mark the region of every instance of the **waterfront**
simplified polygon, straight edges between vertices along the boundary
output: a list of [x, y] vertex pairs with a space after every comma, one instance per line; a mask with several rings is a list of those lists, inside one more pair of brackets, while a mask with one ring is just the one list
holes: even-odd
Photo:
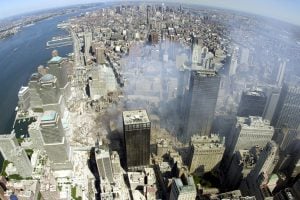
[[[57, 24], [76, 14], [69, 14], [52, 18], [39, 22], [32, 26], [27, 27], [23, 30], [15, 35], [4, 40], [0, 41], [0, 86], [1, 84], [0, 91], [1, 98], [0, 105], [0, 134], [9, 134], [12, 130], [15, 117], [15, 107], [17, 106], [18, 98], [18, 91], [22, 85], [27, 85], [30, 76], [37, 68], [41, 64], [45, 66], [47, 62], [51, 57], [51, 51], [54, 49], [46, 49], [46, 42], [50, 40], [54, 36], [62, 35], [62, 34], [66, 35], [65, 31], [57, 28]], [[61, 56], [64, 56], [72, 51], [72, 46], [63, 47], [57, 48]], [[0, 153], [0, 170], [2, 167], [3, 158]]]
[[[53, 36], [66, 35], [66, 31], [57, 28], [57, 24], [67, 19], [74, 14], [70, 15], [65, 15], [56, 17], [39, 22], [35, 25], [24, 28], [24, 30], [9, 38], [0, 42], [0, 67], [1, 71], [0, 76], [0, 92], [1, 96], [0, 109], [0, 134], [7, 134], [11, 132], [15, 116], [15, 109], [18, 99], [17, 95], [19, 90], [22, 85], [26, 85], [30, 76], [36, 69], [38, 65], [46, 65], [46, 63], [51, 57], [51, 51], [54, 49], [46, 49], [46, 42], [50, 40]], [[61, 56], [64, 56], [72, 51], [72, 45], [67, 47], [63, 47], [57, 48]]]

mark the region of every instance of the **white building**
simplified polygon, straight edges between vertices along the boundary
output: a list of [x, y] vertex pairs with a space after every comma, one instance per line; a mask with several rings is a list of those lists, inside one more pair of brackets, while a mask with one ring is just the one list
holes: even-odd
[[217, 167], [218, 167], [219, 163], [222, 159], [225, 148], [224, 145], [220, 139], [218, 135], [211, 134], [213, 135], [209, 136], [202, 136], [196, 135], [192, 136], [191, 141], [190, 147], [191, 151], [190, 156], [190, 172], [192, 173], [196, 172], [197, 173], [203, 173], [208, 172], [212, 170]]
[[14, 133], [13, 133], [9, 135], [0, 135], [0, 151], [2, 154], [5, 160], [9, 161], [9, 162], [13, 163], [13, 164], [17, 171], [18, 172], [16, 173], [25, 178], [27, 177], [31, 177], [32, 173], [32, 166], [30, 161], [24, 149], [19, 145]]
[[256, 116], [252, 116], [248, 117], [237, 117], [236, 125], [232, 128], [230, 141], [228, 142], [232, 145], [230, 145], [230, 152], [231, 154], [238, 150], [243, 149], [249, 149], [256, 146], [263, 147], [272, 139], [274, 133], [274, 129], [271, 125], [270, 127], [270, 123], [268, 120], [264, 120], [260, 117]]

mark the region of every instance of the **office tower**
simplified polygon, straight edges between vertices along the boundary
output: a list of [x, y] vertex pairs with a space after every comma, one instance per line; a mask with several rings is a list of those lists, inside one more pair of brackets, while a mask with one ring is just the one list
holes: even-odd
[[101, 178], [101, 182], [103, 181], [107, 181], [110, 183], [114, 182], [113, 181], [113, 174], [112, 165], [110, 157], [110, 154], [108, 150], [100, 149], [97, 146], [95, 149], [96, 162], [98, 171]]
[[122, 170], [123, 170], [120, 163], [120, 159], [119, 155], [116, 151], [112, 151], [111, 156], [112, 167], [114, 176], [117, 176], [122, 175]]
[[159, 34], [155, 31], [151, 31], [150, 35], [149, 36], [149, 42], [153, 45], [158, 44], [159, 40]]
[[43, 110], [54, 110], [57, 112], [62, 116], [63, 116], [65, 108], [65, 104], [59, 88], [58, 87], [57, 78], [51, 74], [46, 74], [40, 78], [39, 84], [39, 88], [38, 92], [39, 92], [42, 103]]
[[84, 35], [84, 43], [85, 47], [84, 45], [85, 52], [85, 56], [88, 56], [89, 54], [90, 49], [92, 40], [92, 33], [90, 32], [85, 32]]
[[268, 97], [267, 101], [263, 115], [263, 118], [270, 121], [272, 120], [279, 98], [280, 94], [280, 88], [270, 88], [267, 95]]
[[44, 112], [40, 120], [40, 125], [43, 142], [44, 149], [45, 149], [49, 159], [51, 162], [51, 166], [53, 170], [59, 170], [68, 169], [71, 167], [69, 161], [68, 162], [69, 156], [69, 149], [65, 136], [62, 123], [60, 118], [57, 112], [55, 111], [50, 110]]
[[37, 69], [38, 73], [42, 75], [42, 76], [48, 73], [48, 68], [46, 68], [42, 65], [39, 65]]
[[238, 65], [238, 57], [239, 47], [237, 46], [235, 46], [232, 53], [231, 58], [229, 69], [229, 71], [228, 75], [231, 76], [235, 75], [236, 73], [236, 72]]
[[272, 139], [274, 133], [274, 129], [271, 125], [270, 127], [270, 122], [266, 120], [264, 120], [260, 117], [254, 116], [252, 116], [248, 117], [237, 117], [236, 125], [232, 128], [230, 142], [230, 154], [231, 154], [238, 150], [243, 149], [249, 149], [256, 146], [263, 147]]
[[243, 64], [248, 65], [249, 60], [249, 56], [250, 52], [249, 49], [246, 48], [242, 48], [241, 55], [240, 63]]
[[257, 181], [257, 179], [261, 177], [258, 176], [263, 176], [263, 179], [268, 180], [267, 176], [268, 177], [270, 177], [271, 173], [272, 173], [275, 166], [277, 162], [276, 157], [277, 159], [277, 152], [278, 148], [275, 142], [270, 140], [264, 148], [260, 154], [256, 164], [252, 171], [250, 172], [249, 177], [253, 180]]
[[138, 166], [144, 166], [149, 164], [150, 154], [150, 141], [151, 123], [148, 117], [146, 110], [136, 110], [132, 111], [123, 111], [123, 127], [125, 146], [127, 164], [127, 168]]
[[40, 126], [40, 120], [35, 121], [37, 122], [32, 122], [28, 127], [28, 133], [30, 137], [32, 143], [31, 147], [34, 149], [44, 150], [43, 140], [41, 131]]
[[10, 162], [12, 162], [16, 169], [18, 174], [24, 178], [29, 177], [31, 177], [32, 171], [33, 169], [30, 161], [24, 149], [19, 145], [14, 133], [13, 133], [9, 135], [0, 135], [0, 151], [2, 154], [5, 160], [7, 160]]
[[98, 64], [104, 64], [105, 62], [105, 57], [104, 50], [106, 50], [102, 47], [96, 47], [96, 60]]
[[70, 84], [68, 81], [68, 61], [63, 58], [59, 56], [56, 50], [55, 49], [52, 53], [52, 57], [48, 62], [48, 73], [54, 75], [57, 79], [57, 86], [61, 91], [61, 92], [64, 96], [66, 101], [69, 98], [71, 93]]
[[216, 72], [217, 71], [204, 69], [202, 70], [192, 71], [191, 74], [188, 91], [185, 92], [185, 96], [183, 100], [184, 107], [183, 111], [184, 133], [185, 134], [184, 139], [189, 140], [191, 136], [195, 134], [203, 136], [209, 136], [214, 117], [215, 110], [218, 94], [220, 82], [220, 78]]
[[277, 162], [277, 149], [278, 149], [276, 144], [273, 140], [267, 143], [267, 144], [264, 148], [260, 154], [256, 164], [255, 166], [247, 177], [242, 183], [240, 187], [244, 194], [251, 195], [255, 195], [256, 199], [264, 199], [268, 196], [270, 196], [270, 194], [266, 185], [270, 177], [271, 173], [272, 173]]
[[300, 110], [300, 87], [297, 86], [284, 84], [281, 90], [278, 102], [271, 122], [272, 123], [270, 124], [276, 128], [280, 128], [284, 125], [291, 129], [298, 129], [300, 124], [300, 114], [299, 116]]
[[39, 93], [40, 91], [40, 96], [44, 105], [50, 104], [54, 104], [58, 102], [59, 101], [60, 93], [57, 82], [57, 78], [51, 74], [47, 74], [43, 76], [42, 76], [40, 80], [40, 86]]
[[194, 44], [193, 46], [192, 53], [192, 63], [197, 65], [200, 64], [201, 60], [201, 54], [202, 46], [198, 44]]
[[285, 73], [286, 65], [286, 61], [280, 61], [280, 62], [277, 75], [276, 78], [276, 82], [278, 86], [281, 86], [283, 83]]
[[170, 196], [169, 200], [183, 200], [192, 199], [196, 199], [197, 192], [196, 189], [193, 178], [192, 176], [188, 176], [184, 175], [180, 178], [174, 178], [172, 181]]
[[43, 110], [42, 105], [43, 104], [40, 96], [39, 89], [40, 84], [39, 81], [42, 76], [41, 74], [37, 73], [33, 73], [31, 76], [31, 77], [28, 84], [30, 96], [30, 106], [33, 111], [37, 111], [41, 112]]
[[279, 131], [278, 129], [278, 135], [277, 133], [276, 141], [279, 147], [280, 151], [287, 151], [290, 146], [297, 137], [300, 137], [300, 132], [293, 129], [288, 129], [288, 128], [283, 126]]
[[213, 135], [213, 134], [210, 136], [200, 136], [196, 135], [192, 136], [190, 144], [190, 150], [191, 148], [190, 157], [190, 171], [191, 173], [195, 173], [202, 174], [208, 172], [217, 168], [223, 156], [223, 154], [225, 149], [224, 144], [221, 140], [218, 135]]
[[260, 89], [258, 88], [254, 88], [256, 89], [253, 89], [246, 91], [243, 92], [241, 98], [237, 113], [237, 116], [243, 117], [254, 116], [262, 116], [264, 111], [267, 99], [267, 97], [265, 93]]
[[225, 177], [223, 181], [226, 186], [227, 189], [232, 189], [238, 187], [240, 183], [243, 179], [247, 177], [247, 176], [255, 166], [256, 162], [258, 156], [254, 153], [252, 151], [246, 150], [238, 150], [234, 155], [234, 156], [226, 173]]
[[29, 87], [24, 87], [22, 86], [19, 91], [18, 94], [18, 99], [19, 99], [18, 103], [19, 109], [23, 111], [27, 111], [30, 106], [30, 96]]
[[238, 64], [238, 60], [236, 56], [235, 58], [234, 55], [232, 55], [230, 64], [229, 69], [229, 76], [232, 76], [236, 74]]

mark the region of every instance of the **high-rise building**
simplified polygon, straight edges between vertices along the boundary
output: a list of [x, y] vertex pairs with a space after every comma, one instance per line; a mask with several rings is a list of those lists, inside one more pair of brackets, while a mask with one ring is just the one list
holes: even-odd
[[267, 95], [268, 97], [267, 101], [263, 115], [263, 118], [270, 121], [272, 120], [279, 98], [280, 92], [280, 88], [269, 88], [267, 91]]
[[238, 150], [234, 155], [234, 156], [227, 171], [223, 181], [225, 186], [226, 184], [226, 188], [231, 189], [238, 187], [240, 183], [243, 179], [247, 177], [247, 176], [255, 166], [256, 162], [258, 156], [251, 151], [247, 150]]
[[280, 151], [286, 151], [287, 149], [297, 137], [300, 137], [300, 132], [293, 129], [289, 129], [286, 127], [282, 127], [278, 132], [277, 136], [276, 141], [279, 147]]
[[98, 64], [104, 64], [105, 62], [105, 57], [104, 50], [106, 50], [102, 47], [96, 47], [96, 60]]
[[149, 165], [150, 155], [150, 141], [151, 123], [148, 117], [146, 110], [136, 110], [132, 111], [123, 111], [123, 128], [125, 145], [127, 168], [133, 167], [144, 166]]
[[40, 86], [39, 93], [40, 91], [40, 96], [44, 105], [51, 104], [56, 104], [59, 100], [61, 94], [60, 93], [57, 82], [57, 78], [51, 74], [47, 74], [43, 76], [42, 76], [40, 80]]
[[235, 125], [232, 129], [231, 136], [229, 144], [230, 144], [229, 150], [231, 154], [238, 150], [243, 149], [249, 149], [256, 146], [263, 147], [272, 139], [274, 133], [274, 129], [271, 125], [270, 127], [270, 122], [266, 120], [264, 120], [260, 117], [255, 116], [252, 116], [248, 117], [237, 117], [237, 121]]
[[55, 111], [45, 111], [42, 116], [40, 120], [41, 120], [40, 125], [43, 142], [44, 149], [45, 149], [50, 161], [51, 161], [51, 166], [53, 170], [59, 170], [68, 169], [71, 167], [69, 161], [69, 149], [65, 136], [61, 120], [57, 112]]
[[241, 52], [241, 56], [240, 63], [243, 64], [248, 65], [249, 61], [249, 58], [250, 52], [248, 48], [242, 48]]
[[263, 188], [262, 186], [266, 184], [270, 177], [271, 173], [272, 173], [277, 162], [277, 152], [278, 148], [275, 142], [270, 140], [264, 148], [260, 154], [256, 164], [255, 166], [248, 176], [246, 180], [247, 184], [246, 183], [247, 187], [244, 187], [243, 190], [247, 190], [251, 193], [249, 194], [255, 195], [257, 199], [263, 199], [262, 196], [264, 196], [263, 192]]
[[193, 178], [192, 176], [186, 176], [184, 175], [180, 178], [174, 178], [172, 181], [170, 196], [169, 200], [183, 200], [192, 199], [196, 199], [197, 192], [196, 189]]
[[31, 76], [31, 77], [28, 84], [30, 96], [30, 106], [33, 111], [37, 111], [41, 112], [42, 109], [43, 111], [42, 104], [43, 104], [40, 96], [39, 89], [39, 85], [40, 85], [39, 81], [42, 76], [41, 74], [37, 73], [33, 73]]
[[65, 108], [65, 103], [64, 98], [60, 91], [59, 86], [58, 88], [57, 78], [51, 74], [47, 74], [43, 76], [42, 76], [39, 81], [39, 89], [38, 91], [40, 95], [40, 97], [42, 101], [42, 106], [43, 110], [54, 110], [60, 114], [62, 116], [63, 116]]
[[184, 139], [188, 141], [193, 134], [204, 136], [209, 136], [214, 117], [219, 88], [220, 82], [220, 78], [215, 70], [201, 69], [203, 70], [192, 71], [190, 78], [188, 91], [185, 92], [185, 96], [183, 100], [184, 107], [183, 111], [184, 133]]
[[253, 89], [246, 91], [243, 92], [241, 98], [237, 113], [237, 116], [243, 117], [254, 116], [262, 116], [264, 111], [267, 100], [267, 97], [265, 93], [259, 88], [254, 88], [256, 89]]
[[84, 45], [85, 52], [85, 56], [88, 56], [89, 54], [90, 49], [92, 41], [92, 33], [90, 32], [85, 32], [84, 35], [84, 43], [85, 47]]
[[190, 156], [190, 172], [193, 173], [204, 174], [202, 173], [208, 172], [212, 170], [217, 168], [223, 156], [224, 151], [225, 149], [223, 141], [221, 141], [218, 135], [204, 136], [193, 135], [191, 139], [190, 148], [191, 149]]
[[276, 78], [276, 82], [278, 86], [281, 86], [283, 83], [285, 73], [286, 65], [286, 61], [281, 61], [279, 66], [278, 71]]
[[27, 111], [30, 106], [30, 96], [29, 87], [24, 87], [22, 86], [19, 91], [18, 93], [18, 97], [19, 101], [18, 100], [19, 109], [24, 110], [22, 111]]
[[277, 153], [278, 148], [276, 144], [273, 140], [267, 143], [267, 144], [264, 148], [259, 155], [258, 159], [255, 166], [247, 177], [242, 183], [240, 186], [240, 188], [244, 194], [251, 195], [255, 195], [256, 199], [265, 199], [266, 197], [272, 195], [268, 191], [267, 184], [270, 177], [278, 160]]
[[300, 124], [300, 114], [299, 116], [300, 110], [300, 88], [299, 86], [295, 86], [284, 84], [281, 90], [279, 98], [275, 112], [271, 122], [271, 125], [275, 127], [276, 128], [280, 128], [284, 125], [291, 129], [298, 129]]
[[61, 91], [61, 92], [65, 97], [66, 101], [69, 97], [71, 92], [70, 85], [68, 81], [68, 61], [65, 59], [59, 56], [58, 55], [57, 51], [54, 50], [52, 53], [52, 57], [48, 62], [48, 73], [54, 75], [57, 79], [57, 86]]
[[110, 157], [110, 155], [109, 151], [103, 149], [95, 148], [95, 152], [97, 168], [98, 168], [99, 176], [101, 177], [101, 181], [107, 181], [110, 183], [114, 182], [113, 181], [113, 172], [112, 165]]
[[0, 151], [2, 154], [5, 160], [12, 162], [16, 169], [18, 174], [24, 178], [31, 177], [33, 168], [32, 167], [31, 163], [24, 149], [19, 145], [14, 133], [7, 135], [1, 135], [0, 133]]

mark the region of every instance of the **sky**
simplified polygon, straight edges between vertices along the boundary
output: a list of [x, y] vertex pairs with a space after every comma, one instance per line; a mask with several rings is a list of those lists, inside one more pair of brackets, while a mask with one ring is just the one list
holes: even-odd
[[[164, 2], [174, 2], [191, 3], [215, 7], [236, 10], [270, 17], [279, 19], [295, 24], [300, 25], [300, 0], [159, 0], [153, 0], [151, 1]], [[43, 9], [59, 7], [70, 5], [90, 3], [101, 2], [109, 2], [113, 0], [0, 0], [0, 19], [24, 13]], [[143, 0], [143, 2], [147, 2], [147, 0]]]

